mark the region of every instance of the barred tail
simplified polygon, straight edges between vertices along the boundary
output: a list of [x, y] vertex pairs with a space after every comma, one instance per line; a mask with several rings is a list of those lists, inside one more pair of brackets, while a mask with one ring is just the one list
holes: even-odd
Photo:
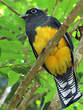
[[67, 71], [67, 73], [61, 76], [59, 76], [55, 77], [55, 79], [58, 91], [62, 106], [61, 108], [65, 108], [71, 104], [77, 101], [82, 95], [80, 92], [80, 90], [79, 90], [75, 75], [74, 70], [73, 72], [73, 68], [69, 68]]

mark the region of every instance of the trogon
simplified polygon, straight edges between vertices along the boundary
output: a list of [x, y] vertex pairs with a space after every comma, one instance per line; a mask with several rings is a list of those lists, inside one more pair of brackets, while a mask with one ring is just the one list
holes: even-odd
[[[70, 37], [68, 33], [65, 33], [65, 34], [61, 39], [55, 48], [51, 51], [49, 55], [46, 59], [43, 65], [43, 66], [47, 71], [49, 73], [53, 75], [55, 80], [58, 91], [58, 92], [60, 99], [62, 108], [65, 108], [78, 100], [81, 96], [81, 95], [76, 78], [74, 70], [74, 65], [73, 48], [73, 44]], [[37, 59], [39, 57], [37, 56], [41, 53], [48, 43], [49, 40], [53, 38], [61, 25], [59, 21], [55, 18], [51, 16], [47, 16], [45, 12], [41, 10], [36, 8], [32, 8], [32, 9], [27, 10], [27, 12], [23, 15], [20, 16], [25, 20], [26, 25], [25, 30], [26, 28], [26, 33], [28, 37], [30, 43], [34, 54]]]

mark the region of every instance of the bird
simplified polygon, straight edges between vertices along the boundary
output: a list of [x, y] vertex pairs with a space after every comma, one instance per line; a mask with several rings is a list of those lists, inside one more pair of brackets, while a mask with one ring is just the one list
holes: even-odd
[[[78, 82], [77, 82], [74, 70], [74, 60], [73, 51], [74, 49], [72, 41], [69, 34], [66, 32], [62, 37], [56, 47], [51, 51], [49, 55], [44, 62], [44, 64], [42, 65], [47, 71], [49, 73], [53, 76], [56, 83], [57, 88], [61, 104], [61, 108], [63, 109], [69, 106], [78, 100], [79, 100], [82, 95], [78, 86]], [[21, 18], [23, 18], [25, 22], [25, 30], [29, 40], [29, 42], [32, 48], [34, 54], [37, 59], [40, 54], [41, 54], [49, 42], [55, 35], [59, 29], [61, 25], [61, 23], [54, 17], [48, 15], [43, 11], [41, 9], [33, 8], [32, 9], [28, 9], [25, 14], [21, 15]]]

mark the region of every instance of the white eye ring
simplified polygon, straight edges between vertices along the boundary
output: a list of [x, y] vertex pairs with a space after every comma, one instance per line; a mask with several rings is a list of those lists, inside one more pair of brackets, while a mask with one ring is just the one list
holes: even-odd
[[37, 10], [35, 9], [30, 11], [35, 14], [36, 12], [37, 14]]

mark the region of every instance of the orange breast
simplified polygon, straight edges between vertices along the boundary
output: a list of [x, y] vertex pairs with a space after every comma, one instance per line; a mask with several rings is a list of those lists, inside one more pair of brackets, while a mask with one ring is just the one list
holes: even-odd
[[[48, 56], [45, 62], [45, 64], [48, 69], [52, 74], [56, 76], [57, 74], [61, 74], [60, 75], [65, 73], [67, 69], [67, 68], [71, 66], [71, 53], [67, 43], [65, 39], [63, 38], [62, 38], [59, 43], [57, 47], [53, 49], [49, 56], [49, 58]], [[57, 30], [57, 29], [46, 26], [47, 27], [37, 27], [36, 29], [37, 35], [35, 36], [35, 40], [33, 44], [34, 47], [38, 55], [40, 54], [42, 50], [47, 44], [50, 39], [56, 34]]]

